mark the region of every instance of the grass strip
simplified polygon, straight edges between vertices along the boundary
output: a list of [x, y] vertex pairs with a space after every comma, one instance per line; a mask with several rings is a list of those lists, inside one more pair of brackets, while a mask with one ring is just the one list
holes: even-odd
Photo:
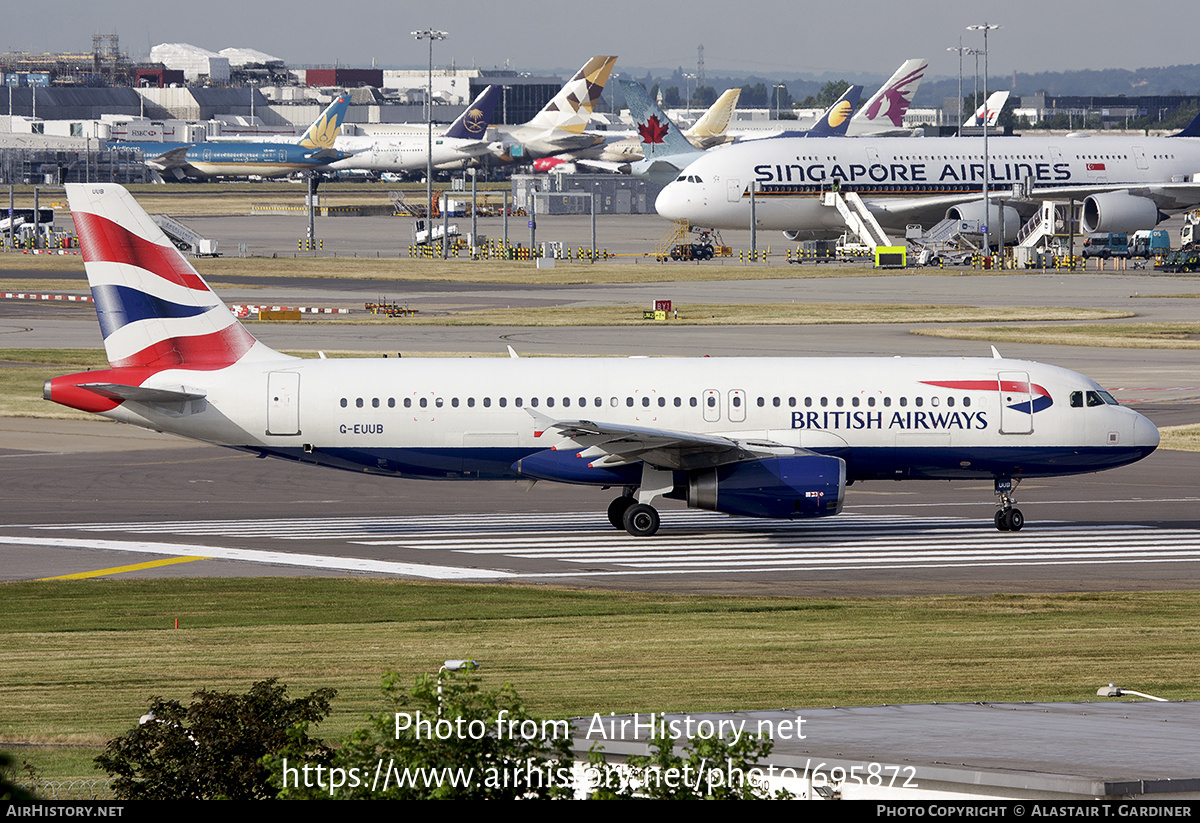
[[1200, 349], [1200, 323], [1182, 322], [1161, 322], [1157, 323], [1079, 324], [1042, 326], [937, 327], [911, 330], [912, 334], [944, 338], [1004, 342], [1120, 348]]

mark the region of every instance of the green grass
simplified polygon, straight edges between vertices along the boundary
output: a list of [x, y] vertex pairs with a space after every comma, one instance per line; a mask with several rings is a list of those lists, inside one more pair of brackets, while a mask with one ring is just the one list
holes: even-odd
[[[604, 712], [689, 711], [921, 702], [1085, 700], [1110, 680], [1176, 700], [1200, 697], [1194, 676], [1200, 592], [858, 599], [802, 599], [668, 595], [513, 586], [487, 586], [362, 579], [208, 579], [28, 582], [0, 584], [0, 671], [0, 747], [17, 742], [76, 744], [90, 753], [134, 722], [155, 694], [186, 701], [199, 688], [244, 691], [252, 681], [276, 675], [296, 694], [327, 685], [341, 692], [322, 733], [337, 738], [378, 707], [379, 676], [394, 668], [407, 680], [449, 658], [476, 657], [486, 688], [512, 683], [536, 714], [562, 717]], [[40, 758], [31, 756], [45, 775], [87, 760]]]

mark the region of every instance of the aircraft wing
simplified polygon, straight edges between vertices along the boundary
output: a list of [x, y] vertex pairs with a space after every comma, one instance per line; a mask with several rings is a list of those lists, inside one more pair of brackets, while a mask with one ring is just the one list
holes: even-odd
[[[1161, 210], [1183, 210], [1200, 201], [1200, 182], [1190, 182], [1166, 183], [1135, 186], [1127, 184], [1105, 184], [1052, 188], [1036, 188], [1031, 199], [1013, 198], [1009, 190], [995, 189], [989, 194], [992, 200], [1000, 199], [1026, 217], [1031, 216], [1043, 200], [1082, 200], [1091, 195], [1119, 192], [1152, 200]], [[881, 222], [891, 226], [901, 226], [910, 223], [932, 224], [944, 219], [946, 209], [953, 207], [981, 201], [979, 192], [939, 196], [902, 198], [865, 198], [871, 210]]]
[[631, 164], [627, 162], [622, 163], [610, 161], [585, 159], [579, 159], [574, 161], [577, 165], [602, 171], [623, 174], [629, 174], [631, 170]]
[[647, 463], [657, 468], [682, 470], [704, 468], [772, 456], [803, 454], [803, 450], [764, 439], [742, 438], [581, 420], [554, 421], [530, 409], [543, 434], [552, 431], [566, 438], [567, 444], [559, 443], [553, 449], [577, 448], [581, 458], [594, 458], [591, 465], [611, 467], [639, 462]]
[[170, 171], [176, 169], [185, 169], [191, 166], [186, 158], [186, 154], [193, 144], [179, 146], [158, 156], [148, 157], [144, 160], [146, 166], [157, 171]]

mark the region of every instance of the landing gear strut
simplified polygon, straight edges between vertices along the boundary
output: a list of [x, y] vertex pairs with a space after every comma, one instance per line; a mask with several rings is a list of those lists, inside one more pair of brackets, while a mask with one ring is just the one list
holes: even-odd
[[1015, 500], [1014, 496], [1015, 490], [1020, 482], [1020, 478], [996, 478], [995, 483], [995, 493], [998, 499], [999, 510], [995, 514], [994, 519], [995, 527], [1001, 531], [1020, 531], [1025, 521], [1022, 513], [1019, 509], [1014, 507]]

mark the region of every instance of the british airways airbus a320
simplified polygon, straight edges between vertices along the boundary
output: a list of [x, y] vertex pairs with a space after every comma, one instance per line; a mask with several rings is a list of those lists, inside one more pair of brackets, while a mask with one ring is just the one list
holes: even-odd
[[66, 187], [111, 368], [53, 378], [43, 389], [46, 399], [110, 418], [252, 453], [355, 471], [411, 478], [544, 480], [622, 489], [607, 511], [613, 525], [639, 537], [658, 530], [657, 497], [680, 499], [693, 507], [755, 517], [804, 518], [838, 514], [850, 483], [878, 479], [992, 479], [998, 496], [997, 528], [1018, 531], [1025, 521], [1013, 504], [1013, 489], [1021, 479], [1093, 472], [1132, 463], [1152, 452], [1160, 441], [1156, 427], [1081, 374], [1038, 363], [995, 358], [461, 359], [300, 359], [277, 353], [250, 335], [125, 190], [115, 185], [72, 184]]

